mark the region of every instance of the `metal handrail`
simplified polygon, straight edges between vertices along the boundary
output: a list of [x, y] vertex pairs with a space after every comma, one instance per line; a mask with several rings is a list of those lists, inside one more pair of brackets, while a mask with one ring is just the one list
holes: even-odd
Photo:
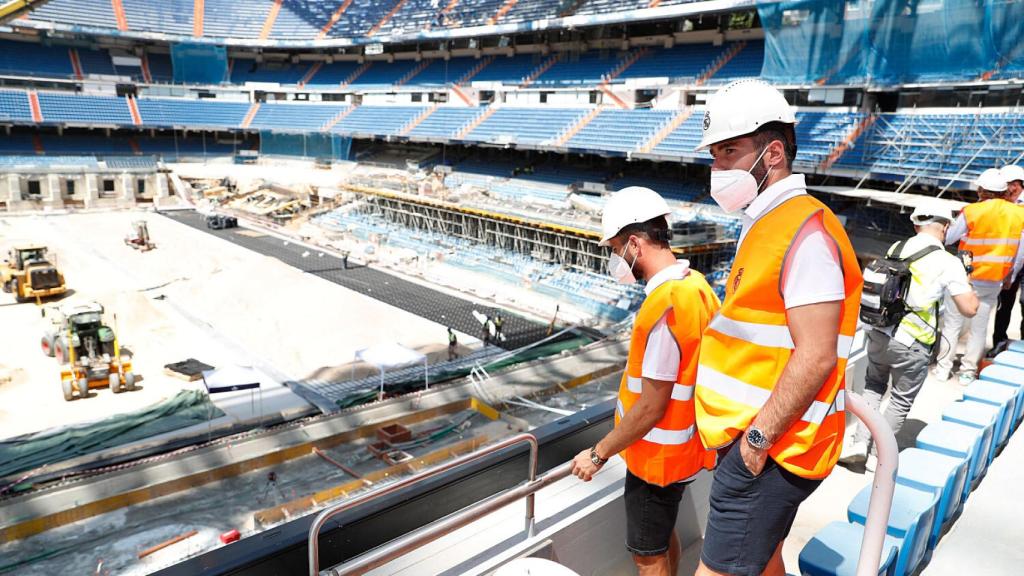
[[[538, 482], [536, 475], [538, 456], [538, 441], [534, 435], [527, 433], [521, 433], [498, 442], [483, 449], [446, 462], [438, 466], [415, 475], [404, 478], [375, 491], [364, 494], [329, 507], [319, 513], [310, 526], [308, 538], [308, 557], [309, 575], [319, 576], [319, 535], [325, 523], [333, 517], [354, 507], [398, 491], [466, 464], [477, 461], [486, 456], [518, 444], [527, 443], [530, 448], [528, 482], [525, 486], [532, 486]], [[528, 493], [518, 494], [515, 499], [526, 497], [526, 514], [525, 519], [527, 532], [532, 534], [534, 517], [534, 490]], [[416, 542], [414, 547], [418, 547], [428, 541]], [[554, 480], [547, 479], [546, 484]]]
[[[569, 475], [572, 467], [567, 464], [556, 468], [538, 478], [535, 477], [536, 455], [536, 440], [531, 434], [520, 434], [483, 451], [470, 454], [436, 469], [438, 473], [517, 443], [531, 439], [531, 465], [530, 480], [526, 483], [465, 508], [416, 532], [412, 532], [330, 569], [331, 576], [361, 574], [384, 565], [418, 548], [525, 497], [527, 501], [526, 532], [528, 536], [533, 536], [534, 509], [534, 496], [537, 491]], [[848, 391], [845, 396], [846, 408], [861, 420], [868, 429], [876, 446], [878, 462], [873, 480], [856, 576], [876, 576], [881, 560], [891, 505], [895, 488], [898, 463], [898, 446], [892, 429], [878, 412], [867, 405], [859, 395]], [[317, 534], [327, 519], [342, 510], [372, 498], [367, 497], [343, 503], [321, 513], [310, 528], [310, 564], [312, 576], [319, 576]], [[390, 485], [397, 489], [416, 482], [420, 476], [434, 475], [429, 472], [408, 478], [402, 486]], [[386, 488], [378, 493], [371, 493], [370, 497], [387, 493]]]
[[872, 486], [856, 574], [858, 576], [877, 576], [882, 553], [895, 486], [898, 463], [898, 446], [892, 429], [881, 415], [856, 394], [848, 391], [845, 399], [848, 409], [862, 421], [869, 430], [877, 451], [877, 463]]

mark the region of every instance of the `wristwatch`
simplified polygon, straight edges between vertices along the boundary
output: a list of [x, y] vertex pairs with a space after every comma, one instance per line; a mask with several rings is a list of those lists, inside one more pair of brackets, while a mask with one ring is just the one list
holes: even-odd
[[592, 462], [595, 466], [601, 466], [608, 462], [608, 458], [601, 458], [598, 454], [596, 450], [596, 446], [591, 448], [590, 454], [590, 458]]
[[771, 443], [763, 431], [756, 427], [750, 426], [747, 431], [746, 435], [746, 439], [749, 445], [756, 449], [765, 450], [769, 449], [771, 447]]

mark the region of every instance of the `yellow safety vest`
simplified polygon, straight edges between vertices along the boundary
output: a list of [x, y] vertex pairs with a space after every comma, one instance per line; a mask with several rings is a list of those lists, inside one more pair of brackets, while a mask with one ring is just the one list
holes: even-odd
[[693, 393], [702, 334], [721, 304], [702, 274], [691, 270], [685, 278], [666, 281], [647, 296], [636, 315], [627, 364], [620, 385], [615, 420], [616, 426], [642, 395], [642, 367], [649, 334], [663, 316], [679, 347], [680, 355], [679, 371], [665, 414], [644, 437], [625, 449], [621, 454], [632, 474], [649, 483], [664, 486], [691, 478], [703, 468], [713, 468], [715, 453], [704, 449], [695, 427]]
[[840, 320], [836, 367], [823, 383], [805, 413], [773, 445], [768, 453], [780, 466], [799, 476], [814, 479], [828, 476], [839, 457], [845, 425], [844, 415], [845, 401], [844, 389], [846, 365], [856, 329], [862, 288], [862, 276], [853, 248], [841, 223], [827, 207], [809, 195], [801, 195], [784, 202], [754, 223], [740, 246], [729, 277], [723, 306], [706, 331], [700, 352], [695, 405], [698, 428], [704, 444], [710, 448], [718, 448], [729, 444], [747, 428], [771, 394], [788, 362], [794, 346], [787, 322], [786, 309], [782, 292], [782, 276], [784, 260], [800, 230], [813, 218], [818, 218], [838, 250], [844, 277], [845, 296]]

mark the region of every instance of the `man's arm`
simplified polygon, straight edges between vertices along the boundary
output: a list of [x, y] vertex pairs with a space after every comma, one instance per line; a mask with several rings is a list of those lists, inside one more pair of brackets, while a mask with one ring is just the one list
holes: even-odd
[[[664, 415], [671, 399], [674, 382], [642, 378], [642, 393], [637, 401], [613, 429], [595, 447], [599, 457], [606, 459], [620, 452], [646, 435]], [[572, 472], [584, 481], [589, 481], [599, 468], [590, 461], [590, 449], [588, 448], [575, 457]]]
[[963, 213], [961, 213], [947, 231], [944, 244], [949, 245], [956, 243], [967, 233], [966, 221]]
[[965, 293], [953, 296], [952, 297], [954, 303], [961, 315], [967, 318], [973, 318], [976, 314], [980, 303], [976, 293], [973, 290]]
[[[804, 414], [837, 362], [838, 332], [843, 301], [833, 301], [795, 307], [787, 310], [787, 321], [794, 344], [794, 349], [783, 371], [770, 396], [751, 424], [761, 430], [773, 444]], [[767, 457], [767, 451], [753, 448], [742, 436], [739, 441], [741, 454], [749, 470], [756, 475], [760, 473]]]
[[1019, 239], [1013, 263], [1013, 267], [1011, 273], [1004, 281], [1003, 288], [1008, 290], [1024, 264], [1024, 232], [1021, 236]]

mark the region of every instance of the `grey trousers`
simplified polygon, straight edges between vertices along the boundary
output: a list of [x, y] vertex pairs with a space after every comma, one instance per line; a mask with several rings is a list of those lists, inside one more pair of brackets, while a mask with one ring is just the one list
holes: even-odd
[[[892, 339], [886, 334], [877, 330], [868, 330], [866, 334], [868, 363], [863, 398], [868, 405], [877, 410], [892, 378], [890, 401], [883, 415], [895, 434], [901, 429], [916, 397], [927, 377], [930, 358], [930, 351], [928, 347], [916, 341], [909, 347]], [[867, 442], [870, 434], [864, 424], [859, 423], [855, 437], [855, 442]]]

